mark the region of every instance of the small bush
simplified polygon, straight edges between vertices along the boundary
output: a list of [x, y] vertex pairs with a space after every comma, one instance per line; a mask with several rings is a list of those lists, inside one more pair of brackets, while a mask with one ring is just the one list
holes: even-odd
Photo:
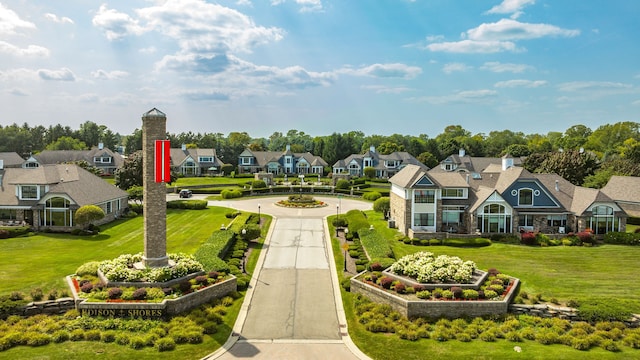
[[93, 329], [91, 330], [87, 330], [85, 333], [85, 340], [88, 341], [100, 341], [101, 339], [101, 334], [100, 330]]
[[146, 345], [146, 340], [141, 336], [132, 336], [129, 342], [129, 347], [133, 348], [131, 349], [139, 350], [145, 347]]
[[71, 338], [70, 337], [69, 333], [65, 330], [58, 330], [52, 334], [52, 341], [55, 343], [62, 343], [67, 341]]
[[427, 290], [422, 290], [424, 291], [420, 291], [416, 292], [416, 296], [421, 299], [429, 299], [431, 296], [431, 292]]
[[147, 296], [147, 289], [145, 288], [139, 288], [134, 291], [132, 296], [133, 300], [145, 300]]
[[380, 278], [380, 284], [383, 288], [388, 289], [390, 289], [393, 282], [393, 279], [385, 276], [385, 277]]
[[370, 191], [372, 192], [367, 192], [363, 194], [363, 199], [371, 201], [374, 201], [382, 197], [382, 196], [379, 192], [375, 191]]
[[38, 288], [33, 288], [35, 289], [32, 289], [30, 294], [33, 301], [40, 301], [43, 299], [44, 295], [42, 289]]
[[86, 338], [84, 338], [85, 334], [85, 330], [81, 329], [76, 329], [72, 331], [69, 337], [69, 340], [74, 341], [82, 341]]
[[156, 341], [155, 345], [158, 351], [160, 352], [171, 351], [175, 349], [176, 345], [175, 341], [171, 338], [167, 337], [163, 338], [161, 338]]
[[76, 275], [81, 276], [97, 276], [98, 274], [98, 269], [100, 262], [96, 261], [92, 261], [84, 264], [79, 267], [76, 271]]
[[406, 286], [401, 282], [397, 282], [394, 286], [394, 291], [395, 291], [400, 294], [404, 294], [406, 291]]
[[116, 332], [112, 330], [109, 330], [102, 332], [100, 339], [103, 342], [107, 343], [111, 343], [115, 342], [116, 334]]
[[85, 282], [85, 283], [81, 285], [80, 290], [84, 293], [90, 293], [93, 289], [93, 284], [90, 282]]
[[121, 288], [110, 288], [108, 291], [108, 298], [111, 299], [117, 299], [121, 297], [123, 292]]

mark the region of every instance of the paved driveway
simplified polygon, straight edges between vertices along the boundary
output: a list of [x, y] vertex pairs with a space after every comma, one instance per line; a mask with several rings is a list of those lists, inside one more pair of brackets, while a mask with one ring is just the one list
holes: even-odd
[[359, 359], [366, 358], [352, 343], [346, 331], [346, 321], [342, 307], [335, 266], [329, 244], [331, 239], [324, 222], [324, 218], [337, 212], [344, 213], [352, 209], [371, 209], [370, 203], [345, 198], [317, 197], [317, 199], [328, 203], [328, 207], [311, 209], [292, 209], [279, 207], [274, 203], [284, 197], [266, 197], [232, 201], [213, 201], [210, 205], [234, 208], [243, 211], [257, 212], [260, 204], [260, 211], [274, 216], [273, 222], [240, 314], [234, 328], [234, 334], [223, 348], [208, 357], [222, 359], [252, 358], [259, 359]]

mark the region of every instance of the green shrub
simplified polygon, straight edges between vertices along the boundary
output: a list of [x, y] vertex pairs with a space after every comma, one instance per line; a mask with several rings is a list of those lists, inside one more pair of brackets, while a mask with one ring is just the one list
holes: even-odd
[[32, 289], [30, 294], [33, 301], [40, 301], [43, 299], [44, 295], [42, 289], [38, 288], [33, 288], [35, 289]]
[[76, 270], [76, 274], [79, 276], [86, 276], [88, 275], [93, 276], [97, 276], [98, 274], [98, 268], [100, 264], [100, 262], [96, 261], [92, 261], [86, 263], [82, 265]]
[[128, 345], [130, 340], [130, 334], [122, 333], [118, 334], [117, 333], [115, 340], [116, 344], [121, 345]]
[[336, 184], [335, 188], [338, 189], [344, 190], [350, 188], [350, 183], [348, 180], [344, 179], [339, 179]]
[[160, 352], [171, 351], [175, 349], [176, 345], [176, 344], [172, 338], [166, 337], [165, 338], [161, 338], [156, 341], [155, 345], [158, 351]]
[[613, 232], [609, 232], [604, 235], [604, 240], [603, 238], [604, 243], [609, 244], [629, 245], [633, 245], [637, 246], [640, 245], [640, 233]]
[[102, 342], [109, 343], [115, 342], [116, 336], [116, 332], [112, 330], [108, 330], [101, 333], [100, 339]]
[[203, 210], [207, 208], [208, 204], [207, 200], [174, 200], [167, 202], [167, 208], [172, 209], [180, 209], [199, 210]]
[[70, 337], [69, 333], [65, 330], [57, 330], [59, 331], [55, 331], [52, 335], [52, 341], [55, 343], [62, 343], [67, 341], [71, 338]]
[[262, 180], [253, 180], [251, 183], [251, 187], [254, 189], [262, 189], [267, 188], [267, 184]]
[[146, 340], [141, 336], [132, 336], [130, 339], [129, 343], [129, 347], [130, 347], [137, 350], [144, 348], [146, 345]]
[[374, 201], [382, 197], [382, 195], [377, 191], [372, 191], [368, 192], [365, 192], [362, 197], [363, 197], [364, 200], [373, 201]]
[[221, 191], [221, 197], [224, 199], [229, 199], [242, 197], [243, 194], [241, 190], [237, 189], [225, 189]]
[[101, 335], [100, 330], [93, 329], [85, 332], [85, 340], [90, 341], [100, 341], [101, 339]]
[[615, 320], [620, 321], [625, 321], [631, 316], [631, 312], [628, 309], [632, 307], [624, 300], [614, 302], [603, 299], [588, 299], [583, 301], [578, 307], [580, 318], [583, 320], [591, 322], [604, 321], [611, 321]]
[[72, 331], [69, 337], [69, 340], [74, 341], [82, 341], [84, 340], [85, 330], [81, 329], [76, 329]]

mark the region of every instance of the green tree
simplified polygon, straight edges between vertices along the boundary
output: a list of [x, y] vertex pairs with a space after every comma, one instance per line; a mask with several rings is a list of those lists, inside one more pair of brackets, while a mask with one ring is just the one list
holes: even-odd
[[546, 157], [535, 171], [541, 173], [556, 173], [575, 185], [581, 185], [586, 177], [595, 173], [599, 166], [598, 159], [591, 153], [572, 150], [571, 151], [555, 152], [548, 153]]
[[133, 133], [125, 138], [125, 154], [132, 154], [138, 151], [142, 150], [142, 129], [135, 129]]
[[95, 205], [86, 205], [79, 208], [75, 213], [75, 219], [76, 223], [82, 225], [83, 229], [88, 229], [92, 222], [103, 219], [105, 215], [104, 211], [99, 207]]
[[144, 190], [142, 186], [137, 185], [129, 187], [126, 191], [129, 195], [129, 199], [134, 201], [134, 202], [139, 204], [142, 203], [143, 199]]
[[423, 152], [417, 156], [417, 160], [421, 162], [423, 164], [430, 168], [432, 168], [438, 165], [438, 161], [437, 159], [432, 153], [428, 152]]
[[381, 154], [386, 155], [396, 152], [404, 151], [404, 147], [402, 144], [398, 144], [394, 142], [386, 141], [382, 143], [377, 147], [377, 151]]
[[459, 149], [463, 147], [464, 140], [472, 135], [470, 132], [464, 129], [459, 125], [450, 125], [444, 128], [444, 132], [436, 136], [435, 140], [436, 139], [439, 149], [440, 156], [445, 158], [453, 154], [457, 154]]
[[83, 150], [88, 148], [85, 143], [77, 139], [71, 138], [73, 137], [62, 136], [52, 143], [46, 146], [46, 150]]
[[115, 185], [121, 189], [126, 190], [134, 186], [143, 186], [143, 156], [142, 151], [136, 151], [125, 159], [122, 167], [115, 172]]
[[562, 148], [566, 150], [579, 150], [586, 143], [588, 138], [593, 132], [591, 129], [583, 125], [574, 125], [566, 130], [563, 136], [560, 141]]
[[102, 137], [103, 129], [95, 123], [90, 121], [86, 121], [85, 123], [81, 124], [77, 134], [76, 138], [81, 141], [88, 145], [89, 147], [93, 146], [97, 146], [100, 141]]
[[390, 198], [388, 197], [381, 197], [374, 201], [373, 207], [374, 211], [379, 212], [380, 212], [384, 215], [384, 219], [387, 220], [388, 218], [389, 213], [390, 209]]
[[585, 149], [594, 151], [599, 154], [602, 154], [602, 159], [605, 160], [609, 156], [620, 154], [624, 149], [624, 142], [628, 139], [633, 139], [640, 140], [639, 123], [631, 122], [618, 122], [620, 123], [602, 125], [591, 134], [585, 144]]
[[628, 159], [612, 159], [604, 162], [596, 172], [592, 175], [587, 176], [584, 180], [583, 186], [593, 188], [602, 188], [607, 184], [611, 177], [615, 175], [620, 176], [640, 176], [640, 165], [638, 162]]
[[95, 175], [99, 176], [103, 174], [102, 170], [94, 166], [91, 166], [87, 161], [83, 160], [78, 160], [80, 161], [76, 161], [68, 162], [68, 164], [74, 164], [90, 172]]
[[368, 166], [363, 169], [364, 176], [370, 179], [375, 178], [376, 176], [376, 169], [373, 167]]
[[502, 155], [509, 154], [514, 157], [528, 156], [531, 152], [528, 146], [523, 144], [514, 144], [510, 145], [504, 150]]
[[526, 145], [525, 135], [521, 132], [514, 132], [510, 130], [504, 130], [502, 131], [491, 131], [485, 140], [485, 148], [486, 156], [493, 157], [497, 157], [501, 154], [511, 145], [517, 144]]

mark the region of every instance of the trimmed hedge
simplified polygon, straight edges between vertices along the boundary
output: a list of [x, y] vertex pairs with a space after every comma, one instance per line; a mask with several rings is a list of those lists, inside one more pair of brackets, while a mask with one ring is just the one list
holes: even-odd
[[358, 231], [362, 229], [369, 229], [369, 223], [366, 217], [365, 213], [359, 210], [350, 210], [345, 215], [347, 219], [348, 225], [349, 234], [353, 236], [359, 236]]
[[640, 245], [640, 233], [613, 232], [609, 232], [604, 235], [604, 240], [603, 238], [604, 243], [608, 244], [629, 245], [636, 245], [636, 246]]
[[0, 239], [3, 239], [16, 237], [28, 234], [30, 229], [29, 226], [12, 226], [10, 227], [4, 227], [0, 228]]
[[231, 231], [227, 230], [217, 230], [198, 248], [194, 254], [195, 259], [202, 264], [205, 271], [228, 271], [228, 265], [222, 259], [224, 255], [232, 245], [236, 235]]
[[167, 202], [167, 209], [179, 209], [200, 210], [207, 209], [208, 202], [205, 200], [175, 200]]

